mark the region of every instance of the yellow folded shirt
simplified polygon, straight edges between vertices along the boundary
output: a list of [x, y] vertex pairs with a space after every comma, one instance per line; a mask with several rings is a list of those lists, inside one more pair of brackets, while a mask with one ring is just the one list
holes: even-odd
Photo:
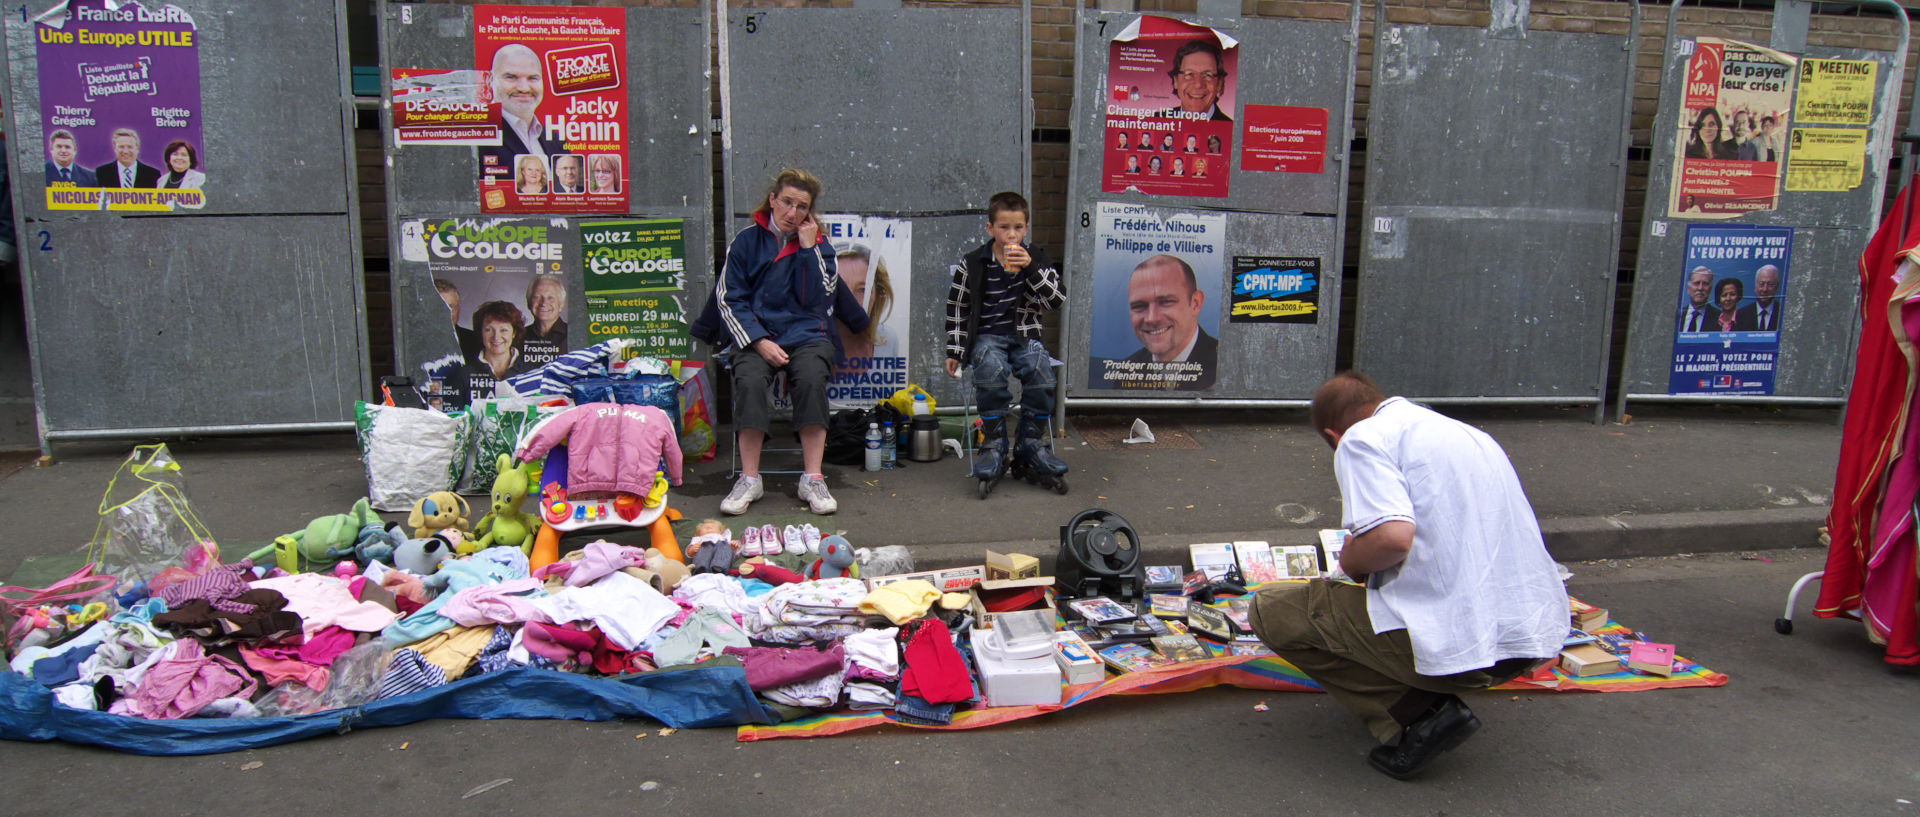
[[863, 599], [859, 608], [861, 612], [883, 616], [896, 625], [904, 624], [926, 615], [934, 602], [942, 596], [941, 592], [926, 580], [903, 580], [876, 588]]

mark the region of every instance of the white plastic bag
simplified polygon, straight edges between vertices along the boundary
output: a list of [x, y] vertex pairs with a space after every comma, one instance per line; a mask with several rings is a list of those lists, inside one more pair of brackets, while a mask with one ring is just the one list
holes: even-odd
[[463, 414], [448, 414], [431, 410], [362, 403], [357, 407], [356, 422], [359, 443], [368, 476], [368, 494], [373, 508], [384, 511], [408, 511], [416, 501], [434, 492], [453, 490], [464, 464], [467, 423]]

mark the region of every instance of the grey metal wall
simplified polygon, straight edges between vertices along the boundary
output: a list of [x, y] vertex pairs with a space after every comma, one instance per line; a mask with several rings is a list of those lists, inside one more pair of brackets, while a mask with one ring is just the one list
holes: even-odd
[[733, 232], [744, 227], [775, 172], [786, 166], [804, 167], [823, 180], [822, 212], [911, 218], [913, 233], [908, 375], [945, 404], [970, 403], [972, 389], [944, 375], [944, 311], [950, 263], [985, 240], [984, 217], [989, 197], [1002, 190], [1029, 192], [1031, 109], [1029, 102], [1028, 17], [1024, 7], [1002, 8], [798, 9], [730, 9], [723, 38], [723, 96], [728, 136], [726, 187]]
[[[698, 8], [627, 7], [627, 89], [630, 211], [588, 215], [553, 215], [556, 226], [565, 226], [563, 267], [569, 291], [566, 321], [573, 326], [586, 326], [577, 226], [580, 222], [620, 218], [683, 218], [687, 266], [685, 299], [691, 321], [710, 287], [713, 263], [709, 20], [710, 10], [704, 5]], [[396, 369], [413, 374], [419, 364], [457, 351], [457, 344], [425, 263], [403, 258], [401, 224], [412, 220], [479, 216], [476, 150], [470, 146], [394, 145], [390, 110], [383, 110], [383, 136], [388, 153], [387, 184], [391, 246]], [[475, 67], [472, 6], [379, 1], [383, 90], [391, 97], [390, 68], [470, 69]], [[542, 218], [546, 215], [502, 215], [510, 218]]]
[[[1100, 192], [1110, 39], [1139, 14], [1083, 9], [1078, 16], [1073, 124], [1077, 135], [1071, 158], [1068, 222], [1067, 310], [1061, 355], [1067, 362], [1068, 395], [1089, 406], [1103, 400], [1142, 402], [1203, 399], [1220, 403], [1229, 400], [1302, 401], [1333, 371], [1339, 328], [1340, 283], [1357, 23], [1162, 15], [1221, 30], [1238, 40], [1236, 102], [1325, 108], [1329, 111], [1326, 171], [1321, 173], [1248, 172], [1233, 159], [1227, 199]], [[1089, 359], [1095, 233], [1092, 216], [1099, 202], [1150, 204], [1171, 211], [1226, 212], [1226, 255], [1317, 256], [1322, 266], [1318, 322], [1313, 324], [1227, 323], [1223, 303], [1217, 377], [1214, 387], [1204, 392], [1170, 390], [1144, 399], [1138, 390], [1088, 388], [1084, 362]]]
[[[1618, 400], [1618, 411], [1625, 414], [1628, 401], [1844, 404], [1851, 379], [1859, 326], [1857, 260], [1879, 222], [1904, 63], [1897, 52], [1808, 47], [1796, 52], [1796, 56], [1827, 59], [1871, 60], [1879, 63], [1875, 109], [1864, 176], [1860, 186], [1845, 192], [1781, 191], [1778, 209], [1729, 220], [1693, 221], [1665, 217], [1675, 169], [1672, 140], [1677, 128], [1687, 59], [1672, 52], [1681, 45], [1676, 38], [1667, 52], [1661, 103], [1654, 129], [1654, 149]], [[1788, 286], [1784, 289], [1774, 395], [1715, 395], [1677, 396], [1667, 395], [1688, 223], [1736, 225], [1782, 225], [1795, 227]]]
[[238, 172], [221, 175], [221, 190], [204, 209], [190, 215], [47, 211], [43, 198], [45, 153], [33, 22], [6, 16], [10, 162], [43, 444], [51, 439], [340, 426], [351, 422], [354, 401], [369, 392], [357, 203], [348, 193], [354, 186], [344, 7], [338, 0], [278, 0], [272, 3], [171, 0], [193, 15], [198, 31], [205, 151]]
[[1378, 34], [1369, 115], [1366, 193], [1354, 361], [1390, 391], [1433, 401], [1595, 403], [1603, 401], [1629, 123], [1631, 36], [1526, 31], [1521, 27], [1501, 30], [1392, 25]]

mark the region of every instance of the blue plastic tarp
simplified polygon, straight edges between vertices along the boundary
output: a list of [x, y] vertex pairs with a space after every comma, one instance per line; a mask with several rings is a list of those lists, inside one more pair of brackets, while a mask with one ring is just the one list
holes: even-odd
[[282, 718], [150, 720], [68, 707], [54, 700], [51, 690], [24, 676], [0, 670], [0, 738], [27, 741], [66, 741], [146, 755], [213, 754], [275, 745], [351, 729], [402, 725], [435, 718], [482, 719], [558, 719], [592, 721], [647, 717], [675, 728], [698, 728], [770, 722], [737, 663], [719, 666], [699, 666], [613, 678], [593, 677], [545, 669], [519, 668], [486, 674], [353, 708]]

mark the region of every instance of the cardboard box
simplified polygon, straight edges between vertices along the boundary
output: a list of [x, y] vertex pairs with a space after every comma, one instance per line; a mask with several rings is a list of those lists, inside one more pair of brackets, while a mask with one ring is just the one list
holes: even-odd
[[[1028, 659], [1011, 659], [1000, 656], [987, 649], [975, 649], [974, 654], [987, 705], [992, 707], [1042, 705], [1059, 705], [1062, 693], [1062, 670], [1050, 654]], [[974, 644], [981, 645], [988, 637], [987, 631], [975, 630], [972, 635]]]
[[1040, 577], [1040, 563], [1037, 558], [1023, 554], [1002, 554], [989, 550], [985, 554], [985, 579], [990, 580], [1000, 580]]
[[1572, 677], [1588, 677], [1613, 673], [1621, 670], [1621, 663], [1619, 659], [1595, 644], [1582, 644], [1562, 651], [1560, 655], [1560, 667], [1562, 672]]
[[1095, 651], [1078, 635], [1071, 631], [1060, 631], [1055, 634], [1055, 662], [1060, 667], [1067, 684], [1074, 685], [1103, 681], [1106, 676], [1105, 666]]
[[1056, 600], [1053, 589], [1054, 577], [1046, 576], [1020, 579], [984, 580], [972, 586], [969, 590], [970, 597], [969, 608], [977, 626], [983, 629], [991, 629], [994, 621], [1000, 614], [986, 612], [982, 593], [1004, 590], [1016, 590], [1030, 588], [1045, 588], [1039, 600], [1021, 609], [1034, 610], [1043, 609], [1051, 614], [1049, 620], [1053, 621], [1056, 629], [1058, 625]]
[[985, 569], [983, 565], [971, 565], [962, 567], [868, 578], [864, 581], [869, 592], [876, 588], [898, 581], [913, 579], [925, 580], [933, 584], [935, 588], [943, 592], [964, 592], [985, 579]]

